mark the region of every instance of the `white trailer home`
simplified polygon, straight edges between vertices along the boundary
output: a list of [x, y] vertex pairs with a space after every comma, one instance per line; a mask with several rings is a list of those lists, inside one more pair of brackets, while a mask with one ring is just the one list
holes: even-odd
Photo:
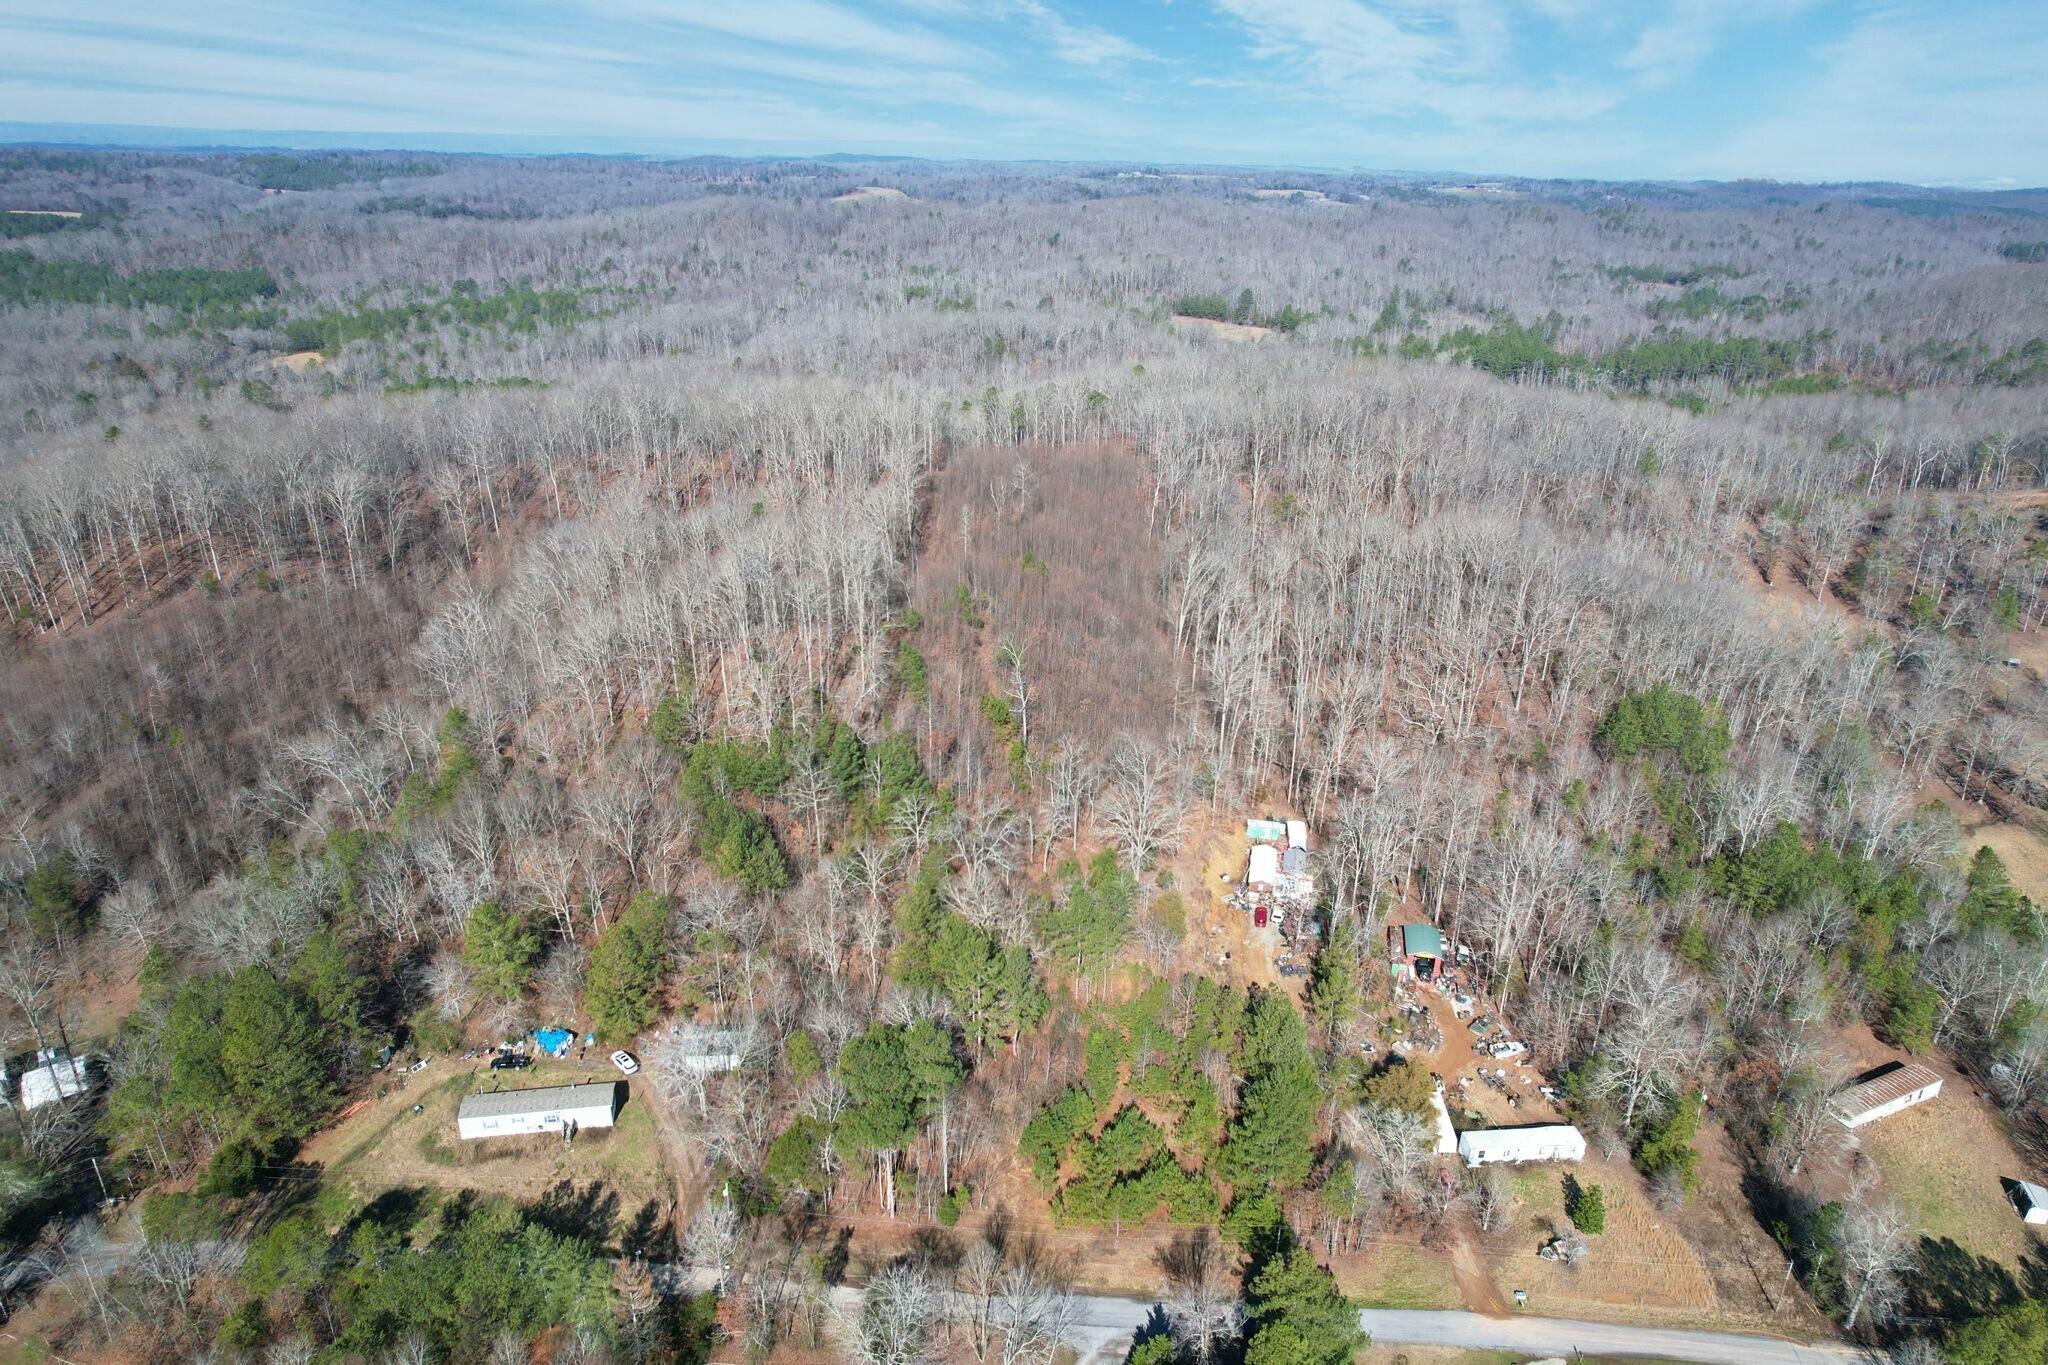
[[1459, 1134], [1457, 1144], [1458, 1154], [1468, 1167], [1505, 1163], [1512, 1164], [1547, 1161], [1580, 1162], [1587, 1151], [1583, 1134], [1573, 1125], [1539, 1125], [1519, 1128], [1472, 1130]]
[[1834, 1101], [1835, 1112], [1844, 1126], [1853, 1130], [1934, 1098], [1941, 1090], [1942, 1076], [1920, 1063], [1904, 1063], [1843, 1090]]
[[573, 1125], [577, 1130], [611, 1128], [623, 1101], [623, 1083], [607, 1081], [528, 1089], [470, 1094], [461, 1101], [458, 1112], [458, 1131], [462, 1140], [560, 1131]]

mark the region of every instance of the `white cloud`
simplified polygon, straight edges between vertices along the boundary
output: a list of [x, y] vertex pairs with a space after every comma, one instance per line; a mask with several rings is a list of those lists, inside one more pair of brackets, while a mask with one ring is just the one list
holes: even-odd
[[978, 64], [986, 59], [985, 54], [918, 25], [881, 23], [853, 10], [819, 0], [776, 0], [773, 4], [747, 0], [709, 0], [708, 4], [674, 0], [584, 0], [585, 7], [601, 15], [632, 19], [661, 26], [717, 32], [726, 36], [774, 45], [858, 54], [893, 62], [953, 66]]
[[1866, 10], [1849, 34], [1825, 48], [1817, 77], [1790, 93], [1783, 107], [1745, 126], [1708, 155], [1701, 173], [1821, 179], [1895, 179], [1947, 184], [2012, 177], [2036, 185], [2048, 182], [2048, 38], [2034, 4], [2002, 3], [1969, 10], [1949, 5], [1894, 5]]
[[1070, 20], [1040, 0], [1011, 0], [1014, 10], [1033, 23], [1046, 37], [1054, 54], [1064, 61], [1086, 67], [1118, 65], [1151, 59], [1153, 54], [1125, 38], [1095, 26]]
[[1646, 89], [1667, 85], [1686, 74], [1720, 48], [1733, 30], [1764, 21], [1783, 22], [1810, 8], [1816, 0], [1778, 0], [1764, 8], [1750, 0], [1673, 0], [1666, 14], [1642, 27], [1632, 48], [1620, 58], [1620, 66], [1636, 74]]

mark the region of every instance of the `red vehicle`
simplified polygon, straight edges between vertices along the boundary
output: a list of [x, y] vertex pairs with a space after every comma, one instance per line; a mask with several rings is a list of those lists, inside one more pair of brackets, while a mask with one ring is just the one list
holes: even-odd
[[1263, 905], [1257, 905], [1254, 910], [1254, 918], [1255, 926], [1261, 928], [1266, 927], [1268, 922], [1268, 908]]

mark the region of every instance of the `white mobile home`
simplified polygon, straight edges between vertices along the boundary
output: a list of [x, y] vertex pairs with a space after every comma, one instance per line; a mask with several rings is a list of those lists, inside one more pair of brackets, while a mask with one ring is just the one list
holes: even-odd
[[1468, 1167], [1505, 1163], [1512, 1164], [1547, 1161], [1581, 1161], [1586, 1154], [1586, 1142], [1581, 1132], [1573, 1125], [1540, 1125], [1528, 1127], [1466, 1131], [1458, 1136], [1457, 1153]]
[[1942, 1087], [1942, 1076], [1920, 1063], [1906, 1063], [1887, 1070], [1841, 1092], [1834, 1101], [1835, 1113], [1846, 1128], [1855, 1129], [1936, 1097]]
[[476, 1093], [463, 1098], [458, 1111], [458, 1132], [462, 1139], [535, 1134], [566, 1129], [595, 1129], [612, 1127], [622, 1102], [622, 1083], [608, 1081], [518, 1090]]

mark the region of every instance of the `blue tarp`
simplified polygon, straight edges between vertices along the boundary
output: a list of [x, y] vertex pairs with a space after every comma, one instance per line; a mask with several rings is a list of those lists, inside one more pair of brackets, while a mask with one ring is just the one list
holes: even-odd
[[568, 1030], [557, 1028], [536, 1030], [535, 1036], [537, 1043], [544, 1052], [557, 1057], [565, 1055], [574, 1039], [574, 1034]]

